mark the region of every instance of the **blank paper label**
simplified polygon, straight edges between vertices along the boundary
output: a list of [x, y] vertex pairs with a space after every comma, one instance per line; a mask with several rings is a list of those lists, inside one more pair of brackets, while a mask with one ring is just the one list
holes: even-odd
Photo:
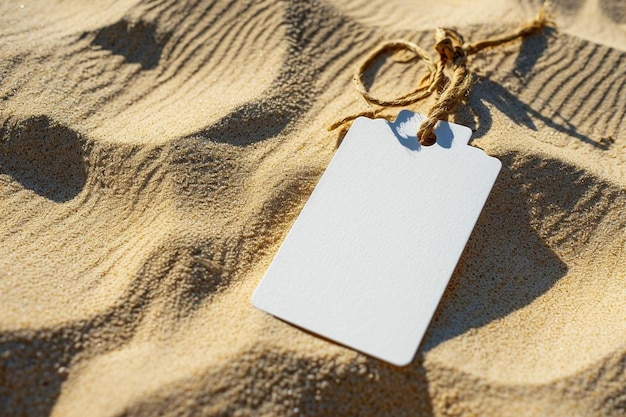
[[353, 124], [268, 269], [251, 300], [256, 307], [284, 320], [359, 351], [399, 366], [410, 364], [415, 354], [501, 168], [500, 161], [469, 145], [471, 129], [442, 121], [436, 131], [437, 143], [428, 147], [420, 146], [415, 135], [424, 116], [403, 110], [394, 123], [381, 119], [358, 118]]

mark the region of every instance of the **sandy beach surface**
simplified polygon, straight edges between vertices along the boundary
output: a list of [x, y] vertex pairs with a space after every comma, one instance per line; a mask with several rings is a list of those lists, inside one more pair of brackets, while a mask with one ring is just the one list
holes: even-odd
[[[301, 331], [252, 307], [249, 298], [336, 149], [337, 133], [326, 130], [337, 119], [368, 108], [350, 81], [361, 60], [381, 41], [402, 37], [432, 51], [436, 26], [453, 26], [472, 41], [507, 31], [534, 17], [541, 3], [528, 0], [488, 2], [321, 1], [9, 0], [0, 3], [0, 416], [626, 416], [626, 8], [622, 0], [561, 0], [552, 5], [558, 29], [481, 52], [468, 60], [475, 79], [470, 97], [449, 120], [474, 129], [472, 144], [503, 161], [502, 170], [413, 364], [397, 368]], [[387, 58], [373, 81], [372, 91], [385, 96], [400, 95], [421, 78], [421, 65], [394, 63]], [[433, 100], [425, 100], [410, 109], [426, 113]]]

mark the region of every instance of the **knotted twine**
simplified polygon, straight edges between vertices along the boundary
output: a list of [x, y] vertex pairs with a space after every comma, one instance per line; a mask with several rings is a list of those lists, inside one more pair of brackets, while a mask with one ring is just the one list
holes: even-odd
[[[439, 120], [444, 120], [469, 93], [472, 79], [471, 74], [466, 65], [467, 57], [487, 48], [503, 44], [516, 39], [526, 37], [540, 32], [546, 27], [556, 27], [547, 10], [547, 5], [543, 4], [535, 19], [523, 25], [515, 31], [492, 38], [472, 43], [466, 43], [457, 31], [447, 28], [437, 28], [435, 32], [435, 46], [438, 59], [436, 63], [429, 54], [415, 43], [404, 40], [393, 40], [382, 43], [370, 53], [358, 68], [353, 78], [357, 90], [369, 105], [374, 104], [381, 107], [375, 110], [369, 110], [346, 117], [329, 127], [328, 130], [333, 130], [361, 116], [377, 117], [386, 106], [394, 107], [411, 105], [429, 96], [435, 92], [439, 93], [435, 103], [429, 111], [426, 120], [420, 125], [417, 135], [420, 144], [428, 146], [436, 142], [435, 128]], [[393, 99], [383, 99], [373, 96], [365, 87], [362, 80], [363, 74], [380, 55], [389, 52], [409, 51], [426, 63], [428, 72], [418, 85], [416, 89], [403, 96]], [[452, 74], [447, 77], [446, 72]]]

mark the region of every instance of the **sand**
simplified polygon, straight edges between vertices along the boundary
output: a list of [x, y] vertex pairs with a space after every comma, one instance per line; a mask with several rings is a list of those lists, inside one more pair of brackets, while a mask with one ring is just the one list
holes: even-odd
[[[403, 37], [431, 50], [437, 25], [453, 26], [472, 40], [503, 32], [534, 16], [540, 4], [529, 0], [470, 5], [459, 1], [408, 4], [400, 1], [209, 2], [120, 0], [116, 1], [4, 1], [0, 7], [0, 414], [4, 416], [146, 416], [151, 415], [261, 416], [624, 416], [626, 412], [626, 11], [621, 0], [564, 0], [553, 7], [559, 29], [480, 53], [468, 62], [476, 78], [470, 98], [450, 119], [474, 129], [472, 144], [503, 160], [503, 169], [414, 362], [399, 369], [301, 331], [251, 307], [250, 296], [334, 152], [338, 134], [325, 129], [339, 118], [366, 109], [351, 82], [352, 73], [370, 49], [382, 40]], [[420, 78], [419, 66], [388, 63], [371, 86], [380, 95], [394, 96]], [[411, 109], [426, 112], [427, 100]]]

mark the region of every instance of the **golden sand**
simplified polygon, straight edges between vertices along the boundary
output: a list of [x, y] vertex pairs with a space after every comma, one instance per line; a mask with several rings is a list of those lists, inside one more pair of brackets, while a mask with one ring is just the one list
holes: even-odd
[[[401, 37], [432, 49], [435, 26], [454, 26], [472, 40], [503, 32], [534, 16], [540, 4], [526, 1], [471, 5], [456, 1], [409, 5], [400, 1], [293, 2], [119, 1], [3, 1], [0, 9], [0, 416], [304, 415], [309, 416], [617, 416], [626, 414], [626, 15], [622, 0], [570, 0], [553, 6], [559, 29], [480, 53], [467, 64], [476, 77], [469, 100], [452, 119], [475, 130], [472, 144], [503, 160], [503, 169], [413, 364], [405, 368], [393, 367], [301, 331], [252, 308], [249, 297], [334, 152], [337, 136], [325, 128], [342, 117], [365, 109], [351, 82], [353, 70], [379, 41]], [[388, 63], [376, 78], [371, 90], [391, 97], [421, 78], [415, 66]], [[426, 112], [429, 101], [412, 109]]]

